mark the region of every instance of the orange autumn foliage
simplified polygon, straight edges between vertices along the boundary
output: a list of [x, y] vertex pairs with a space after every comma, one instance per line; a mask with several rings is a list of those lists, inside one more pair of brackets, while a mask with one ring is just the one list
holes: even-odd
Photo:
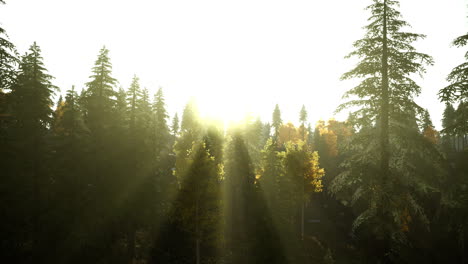
[[281, 145], [286, 144], [284, 143], [290, 142], [297, 143], [302, 137], [302, 132], [300, 128], [296, 128], [290, 121], [289, 123], [281, 125], [280, 129], [279, 130], [278, 143]]
[[437, 144], [439, 140], [439, 135], [438, 131], [436, 131], [433, 127], [429, 126], [425, 128], [423, 132], [423, 136], [430, 142], [433, 144]]

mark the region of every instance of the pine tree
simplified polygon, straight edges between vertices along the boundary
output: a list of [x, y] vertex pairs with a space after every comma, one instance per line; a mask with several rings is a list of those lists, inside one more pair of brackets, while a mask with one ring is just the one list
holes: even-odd
[[[290, 202], [289, 206], [290, 208], [288, 215], [292, 219], [289, 224], [292, 224], [291, 230], [295, 230], [294, 226], [301, 226], [296, 230], [300, 230], [300, 237], [302, 241], [304, 238], [304, 210], [309, 198], [310, 192], [320, 192], [323, 186], [322, 185], [321, 180], [325, 173], [323, 169], [319, 167], [318, 161], [319, 157], [317, 152], [310, 152], [304, 142], [297, 143], [289, 142], [284, 145], [286, 145], [286, 149], [284, 161], [285, 177], [289, 183], [290, 190], [287, 190], [288, 195], [283, 198], [289, 197]], [[294, 213], [298, 211], [302, 212], [300, 216]], [[296, 209], [301, 208], [301, 210]]]
[[302, 141], [306, 141], [307, 137], [306, 139], [307, 132], [305, 124], [307, 121], [307, 112], [304, 105], [303, 105], [300, 111], [299, 116], [299, 120], [301, 125], [300, 127], [301, 133], [301, 137]]
[[55, 210], [48, 214], [57, 221], [53, 230], [61, 230], [58, 232], [53, 232], [47, 236], [54, 238], [54, 243], [50, 243], [49, 246], [61, 247], [74, 250], [64, 250], [53, 257], [59, 261], [66, 261], [72, 255], [71, 251], [80, 249], [81, 243], [83, 243], [82, 236], [87, 234], [82, 225], [76, 226], [76, 221], [86, 222], [83, 216], [88, 209], [86, 205], [89, 198], [89, 193], [93, 188], [89, 185], [94, 182], [89, 172], [90, 160], [88, 160], [89, 142], [89, 131], [84, 123], [81, 110], [78, 103], [78, 95], [72, 85], [72, 89], [68, 90], [61, 108], [62, 115], [55, 115], [54, 125], [53, 152], [52, 174], [54, 178], [54, 187], [51, 201], [51, 205]]
[[253, 165], [248, 153], [248, 149], [243, 138], [241, 131], [237, 130], [230, 133], [231, 137], [226, 149], [224, 173], [225, 177], [224, 187], [225, 193], [225, 199], [224, 201], [226, 210], [225, 215], [226, 223], [225, 232], [226, 246], [225, 250], [227, 263], [286, 263], [285, 255], [279, 242], [280, 239], [274, 224], [273, 216], [269, 210], [264, 194], [256, 183], [257, 179], [253, 169]]
[[261, 152], [264, 146], [267, 139], [263, 134], [264, 126], [259, 117], [254, 120], [249, 117], [247, 117], [244, 122], [242, 130], [243, 135], [245, 139], [248, 150], [252, 160], [252, 164], [254, 165], [254, 172], [256, 173], [260, 170], [259, 166], [261, 158]]
[[128, 110], [126, 98], [127, 95], [125, 90], [121, 87], [120, 87], [116, 95], [115, 112], [116, 117], [119, 121], [125, 128], [125, 126], [128, 122], [127, 118], [128, 116]]
[[[458, 140], [462, 144], [457, 144], [460, 149], [464, 149], [467, 143], [468, 127], [468, 62], [464, 62], [453, 69], [451, 73], [448, 75], [447, 80], [450, 84], [439, 91], [439, 96], [440, 100], [446, 103], [453, 103], [458, 102], [459, 104], [457, 111], [457, 117], [456, 121], [453, 125], [454, 130], [458, 136]], [[468, 41], [468, 33], [455, 39], [452, 44], [457, 47], [463, 47], [467, 45]], [[465, 55], [465, 60], [468, 60], [468, 51]]]
[[[442, 101], [447, 103], [460, 102], [465, 102], [468, 97], [468, 62], [464, 62], [453, 69], [451, 73], [448, 75], [447, 80], [451, 84], [444, 88], [439, 91], [439, 97]], [[468, 34], [459, 37], [454, 40], [452, 44], [457, 47], [463, 47], [467, 45], [468, 41]], [[468, 60], [468, 51], [465, 55], [465, 60]]]
[[153, 183], [155, 191], [155, 199], [158, 211], [157, 213], [161, 220], [166, 215], [170, 208], [170, 204], [176, 192], [176, 179], [173, 174], [173, 169], [175, 166], [175, 156], [173, 152], [174, 138], [171, 137], [167, 121], [168, 116], [162, 89], [160, 87], [154, 97], [152, 108], [153, 112], [153, 122], [152, 133], [154, 152], [154, 178]]
[[443, 113], [442, 126], [442, 143], [446, 152], [450, 152], [455, 150], [455, 125], [454, 127], [455, 121], [455, 110], [451, 103], [446, 103], [446, 106]]
[[180, 183], [184, 174], [185, 175], [187, 169], [188, 169], [190, 160], [193, 154], [193, 148], [199, 142], [201, 135], [201, 125], [199, 121], [198, 112], [195, 102], [191, 100], [185, 107], [183, 113], [181, 125], [180, 136], [177, 140], [174, 146], [174, 151], [176, 154], [176, 160], [175, 173]]
[[190, 165], [182, 179], [181, 187], [175, 200], [171, 211], [164, 226], [159, 235], [152, 254], [152, 263], [219, 263], [221, 239], [220, 234], [221, 221], [220, 184], [219, 171], [214, 157], [208, 147], [207, 140], [196, 145]]
[[116, 94], [113, 87], [117, 84], [117, 80], [112, 77], [112, 65], [109, 56], [109, 50], [104, 47], [100, 51], [98, 57], [92, 70], [91, 80], [86, 85], [88, 88], [85, 93], [86, 107], [86, 122], [92, 132], [98, 134], [100, 139], [105, 138], [105, 133], [109, 132], [108, 130], [112, 124], [113, 120], [112, 115], [115, 103], [115, 98]]
[[39, 46], [34, 42], [27, 53], [22, 57], [16, 83], [12, 87], [11, 97], [12, 103], [12, 115], [15, 121], [13, 128], [16, 140], [14, 148], [15, 162], [22, 161], [15, 173], [18, 178], [15, 185], [18, 193], [16, 197], [22, 200], [14, 204], [26, 212], [31, 212], [26, 216], [17, 215], [25, 220], [16, 219], [25, 225], [17, 230], [28, 230], [27, 237], [22, 237], [23, 241], [17, 241], [21, 243], [30, 243], [33, 257], [40, 263], [45, 255], [42, 251], [46, 243], [46, 229], [42, 227], [45, 220], [44, 214], [51, 185], [47, 160], [49, 150], [46, 140], [48, 128], [51, 124], [53, 112], [51, 108], [53, 104], [51, 97], [57, 88], [51, 82], [53, 77], [47, 73]]
[[278, 104], [276, 104], [272, 115], [272, 126], [274, 130], [274, 140], [276, 141], [278, 140], [279, 132], [282, 122], [281, 116], [281, 112], [279, 108]]
[[280, 178], [284, 175], [282, 156], [277, 150], [277, 146], [273, 143], [272, 138], [269, 138], [262, 151], [261, 168], [261, 173], [260, 182], [263, 192], [265, 193], [267, 202], [272, 211], [276, 213], [277, 212], [279, 195], [279, 182]]
[[[410, 25], [401, 19], [401, 13], [397, 11], [398, 1], [390, 0], [376, 0], [367, 8], [371, 11], [370, 24], [365, 27], [367, 31], [364, 38], [353, 43], [356, 50], [347, 55], [360, 58], [358, 66], [343, 75], [342, 79], [361, 78], [362, 82], [344, 94], [344, 98], [352, 98], [338, 107], [338, 111], [351, 107], [361, 107], [349, 115], [355, 121], [354, 125], [358, 130], [347, 150], [354, 154], [344, 163], [345, 171], [333, 181], [332, 191], [336, 194], [344, 188], [353, 186], [352, 181], [362, 181], [361, 186], [354, 186], [353, 205], [357, 201], [366, 200], [366, 207], [354, 222], [354, 231], [364, 223], [372, 223], [371, 233], [375, 234], [380, 242], [375, 244], [383, 254], [388, 252], [391, 242], [404, 241], [405, 234], [403, 226], [408, 224], [402, 215], [409, 214], [427, 225], [427, 220], [422, 208], [416, 201], [415, 194], [409, 191], [414, 188], [421, 190], [420, 194], [428, 191], [431, 187], [419, 179], [425, 175], [418, 174], [425, 170], [420, 167], [419, 173], [412, 173], [410, 178], [408, 172], [413, 170], [409, 161], [425, 153], [433, 158], [438, 155], [433, 149], [425, 147], [417, 128], [415, 115], [424, 111], [415, 103], [413, 98], [420, 93], [421, 88], [410, 78], [413, 73], [425, 73], [424, 66], [433, 64], [432, 58], [425, 54], [417, 52], [411, 43], [424, 37], [424, 35], [404, 32], [403, 28]], [[411, 145], [412, 151], [405, 151]], [[391, 203], [399, 206], [390, 207]]]
[[165, 103], [162, 88], [159, 88], [157, 92], [154, 97], [153, 109], [155, 126], [154, 130], [155, 134], [155, 142], [156, 154], [159, 160], [159, 156], [167, 156], [171, 152], [170, 137], [170, 133], [169, 128], [167, 122], [168, 117], [169, 117], [165, 108]]
[[138, 101], [140, 101], [142, 96], [142, 92], [140, 88], [139, 82], [139, 78], [135, 75], [133, 76], [132, 82], [128, 90], [127, 91], [127, 105], [128, 107], [129, 125], [131, 136], [131, 137], [135, 138], [136, 129], [137, 123], [136, 125], [137, 120], [140, 110], [138, 106]]
[[50, 106], [53, 105], [51, 98], [54, 92], [58, 88], [51, 83], [53, 77], [47, 73], [43, 63], [39, 46], [34, 42], [27, 53], [22, 57], [18, 76], [18, 80], [14, 87], [11, 95], [14, 106], [13, 107], [14, 118], [17, 119], [17, 125], [26, 131], [30, 129], [37, 132], [41, 129], [44, 133], [47, 127], [51, 123], [53, 111]]
[[431, 119], [429, 112], [426, 108], [423, 113], [421, 125], [421, 131], [423, 135], [427, 140], [433, 144], [438, 144], [439, 137], [439, 133], [436, 131]]
[[175, 139], [178, 135], [180, 126], [179, 128], [179, 120], [178, 115], [176, 112], [172, 120], [171, 131], [174, 138]]
[[462, 151], [465, 151], [468, 144], [467, 140], [468, 138], [468, 101], [461, 101], [458, 106], [455, 112], [455, 132], [458, 138], [457, 140], [458, 144], [458, 149]]
[[[10, 90], [15, 81], [17, 73], [17, 66], [19, 63], [18, 55], [15, 46], [9, 40], [5, 30], [0, 27], [0, 96], [3, 96], [3, 93], [5, 93], [5, 90]], [[0, 112], [1, 114], [4, 106], [1, 106], [6, 102], [0, 101]]]

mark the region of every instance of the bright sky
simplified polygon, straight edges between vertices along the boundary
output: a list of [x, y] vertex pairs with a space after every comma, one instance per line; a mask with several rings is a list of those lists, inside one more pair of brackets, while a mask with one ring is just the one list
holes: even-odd
[[[0, 7], [0, 22], [22, 55], [35, 40], [42, 49], [45, 64], [63, 93], [74, 84], [79, 89], [83, 88], [100, 48], [104, 45], [109, 48], [114, 74], [124, 88], [128, 88], [133, 74], [139, 75], [142, 86], [154, 93], [159, 86], [163, 87], [170, 113], [181, 112], [189, 97], [196, 96], [202, 115], [239, 119], [248, 111], [260, 116], [264, 121], [269, 121], [275, 104], [279, 104], [285, 121], [297, 122], [300, 107], [305, 104], [311, 121], [331, 117], [345, 90], [352, 87], [353, 81], [339, 81], [340, 76], [355, 65], [355, 61], [342, 59], [352, 50], [352, 43], [363, 36], [363, 28], [369, 15], [364, 9], [372, 0], [234, 0], [131, 0], [87, 0], [75, 1], [53, 0], [6, 0], [7, 4]], [[445, 78], [452, 68], [462, 62], [464, 50], [449, 46], [454, 38], [467, 32], [468, 0], [401, 0], [401, 11], [405, 20], [413, 26], [412, 32], [426, 34], [428, 38], [416, 44], [420, 51], [432, 55], [436, 63], [418, 83], [424, 88], [418, 103], [430, 110], [434, 122], [439, 129], [444, 106], [437, 99], [437, 91], [446, 85]]]

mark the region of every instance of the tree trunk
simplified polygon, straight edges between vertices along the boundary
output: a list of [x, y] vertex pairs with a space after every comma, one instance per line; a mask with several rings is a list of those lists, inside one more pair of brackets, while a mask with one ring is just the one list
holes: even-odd
[[388, 1], [384, 0], [383, 28], [383, 42], [382, 65], [382, 95], [381, 108], [380, 119], [381, 133], [380, 137], [381, 155], [381, 164], [382, 182], [384, 186], [386, 184], [389, 171], [389, 91], [388, 68], [388, 58], [387, 35], [387, 2]]
[[199, 227], [199, 218], [198, 214], [199, 208], [198, 209], [199, 204], [198, 197], [196, 200], [196, 220], [195, 218], [196, 224], [196, 231], [195, 229], [196, 235], [196, 264], [200, 264], [200, 244]]
[[[383, 19], [383, 34], [382, 67], [382, 96], [381, 100], [380, 127], [380, 138], [381, 158], [380, 163], [382, 179], [381, 180], [381, 187], [387, 190], [389, 189], [388, 183], [389, 171], [389, 155], [390, 157], [389, 148], [389, 88], [388, 65], [387, 23], [387, 0], [384, 0]], [[385, 263], [385, 255], [388, 251], [389, 245], [389, 239], [388, 235], [391, 230], [384, 230], [384, 231], [381, 243], [381, 247], [379, 247], [380, 257]], [[386, 222], [389, 217], [384, 210], [385, 202], [380, 198], [380, 205], [378, 211], [378, 215], [381, 219], [379, 220]]]
[[305, 204], [304, 206], [304, 201], [302, 201], [301, 220], [301, 239], [303, 242], [304, 238], [304, 208]]

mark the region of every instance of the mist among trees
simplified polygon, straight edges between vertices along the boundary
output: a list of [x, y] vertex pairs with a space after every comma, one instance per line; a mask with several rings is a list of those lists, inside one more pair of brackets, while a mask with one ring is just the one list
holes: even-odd
[[[336, 112], [350, 113], [345, 121], [331, 119], [310, 123], [304, 105], [287, 106], [297, 110], [297, 123], [283, 122], [279, 104], [272, 107], [270, 121], [248, 116], [241, 122], [227, 126], [223, 122], [202, 120], [195, 100], [190, 100], [178, 114], [169, 116], [163, 87], [154, 94], [141, 85], [137, 73], [128, 87], [122, 86], [113, 76], [111, 51], [104, 46], [98, 51], [94, 65], [89, 71], [89, 82], [71, 87], [55, 87], [53, 74], [47, 70], [39, 43], [34, 42], [23, 55], [8, 38], [7, 29], [0, 29], [0, 259], [6, 263], [303, 263], [468, 263], [468, 52], [464, 58], [465, 62], [447, 70], [448, 87], [441, 87], [438, 96], [445, 109], [442, 119], [443, 128], [439, 131], [434, 127], [428, 110], [414, 101], [423, 89], [416, 81], [434, 62], [429, 51], [419, 51], [412, 44], [426, 35], [406, 31], [411, 29], [399, 11], [397, 0], [369, 0], [369, 19], [364, 34], [360, 40], [344, 40], [354, 44], [348, 56], [359, 62], [341, 76], [343, 80], [356, 80], [356, 85], [345, 91]], [[467, 48], [468, 35], [459, 36], [453, 40], [453, 48]]]

